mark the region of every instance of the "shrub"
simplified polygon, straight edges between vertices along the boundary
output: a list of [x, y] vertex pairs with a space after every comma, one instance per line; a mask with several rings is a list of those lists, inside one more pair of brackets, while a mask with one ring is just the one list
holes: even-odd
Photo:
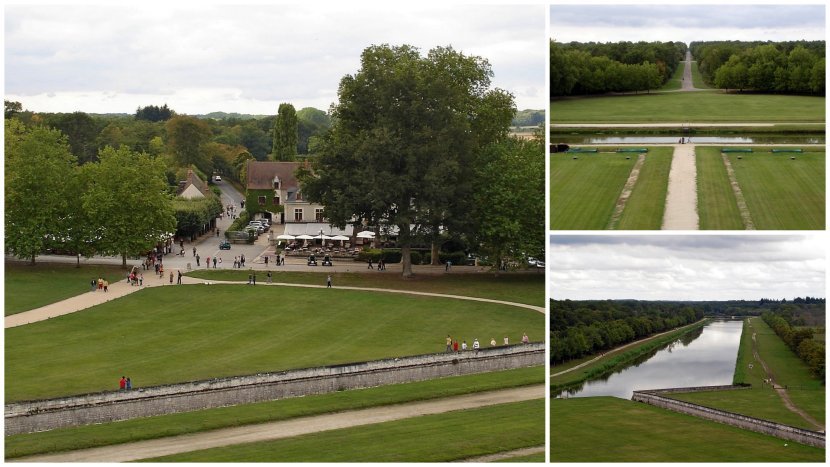
[[355, 261], [366, 262], [370, 259], [375, 262], [382, 258], [387, 263], [400, 263], [402, 255], [400, 250], [390, 250], [386, 249], [382, 250], [378, 249], [364, 249], [358, 255]]

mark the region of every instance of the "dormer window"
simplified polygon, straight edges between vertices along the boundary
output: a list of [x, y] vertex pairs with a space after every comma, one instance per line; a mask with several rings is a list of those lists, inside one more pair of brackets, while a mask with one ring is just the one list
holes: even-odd
[[278, 176], [275, 176], [274, 180], [273, 181], [274, 188], [275, 190], [279, 190], [280, 188], [281, 182]]

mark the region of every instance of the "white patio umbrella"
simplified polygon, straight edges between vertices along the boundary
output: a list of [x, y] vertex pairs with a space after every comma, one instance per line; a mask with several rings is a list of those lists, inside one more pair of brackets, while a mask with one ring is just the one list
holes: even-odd
[[361, 231], [363, 232], [359, 232], [356, 236], [358, 238], [366, 238], [370, 239], [374, 238], [374, 232], [368, 231]]
[[297, 236], [294, 238], [301, 240], [305, 240], [314, 239], [315, 237], [305, 234]]
[[333, 237], [330, 238], [333, 240], [340, 241], [344, 241], [349, 240], [349, 237], [348, 237], [341, 235], [337, 235]]
[[292, 235], [286, 234], [282, 234], [277, 237], [278, 240], [294, 240], [296, 237]]

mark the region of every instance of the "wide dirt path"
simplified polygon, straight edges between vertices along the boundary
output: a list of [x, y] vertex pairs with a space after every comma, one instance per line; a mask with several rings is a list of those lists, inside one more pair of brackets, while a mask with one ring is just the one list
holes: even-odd
[[697, 207], [698, 199], [697, 195], [695, 149], [693, 144], [675, 144], [670, 170], [662, 230], [699, 230], [699, 221]]
[[216, 430], [207, 432], [61, 453], [15, 459], [24, 462], [124, 462], [231, 445], [293, 437], [318, 432], [386, 422], [427, 415], [521, 401], [544, 398], [547, 390], [545, 384], [519, 388], [479, 393], [442, 399], [328, 414], [282, 421]]
[[694, 87], [692, 75], [692, 69], [691, 52], [687, 50], [685, 60], [683, 64], [684, 68], [681, 91], [694, 91], [699, 90]]
[[[129, 294], [148, 287], [165, 286], [179, 286], [169, 284], [169, 279], [161, 280], [151, 274], [146, 276], [142, 287], [128, 285], [124, 280], [109, 285], [109, 292], [89, 292], [58, 302], [38, 308], [5, 317], [4, 327], [9, 328], [24, 325], [83, 310]], [[524, 308], [545, 314], [547, 308], [526, 304], [485, 298], [404, 290], [346, 286], [338, 287], [332, 286], [339, 289], [403, 294], [457, 299], [506, 305]], [[227, 284], [248, 285], [244, 281], [212, 281], [184, 276], [182, 280], [184, 285], [203, 284], [209, 282], [213, 284]], [[297, 284], [293, 283], [277, 283], [267, 284], [260, 282], [261, 286], [274, 286], [316, 288], [326, 288], [326, 285]]]

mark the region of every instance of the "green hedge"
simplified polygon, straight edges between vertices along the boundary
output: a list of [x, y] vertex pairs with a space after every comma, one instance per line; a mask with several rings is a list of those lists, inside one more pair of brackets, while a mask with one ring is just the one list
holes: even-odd
[[249, 212], [243, 210], [226, 231], [226, 237], [228, 231], [240, 231], [244, 229], [248, 225], [250, 218]]
[[[382, 256], [386, 263], [397, 263], [401, 262], [402, 252], [398, 249], [365, 249], [357, 255], [356, 261], [366, 262], [371, 258], [373, 262], [377, 262]], [[466, 254], [462, 251], [450, 253], [439, 253], [439, 259], [441, 264], [445, 264], [448, 259], [455, 265], [464, 265], [466, 260]], [[414, 265], [427, 264], [431, 263], [431, 252], [411, 251], [411, 263]]]
[[192, 237], [202, 232], [203, 228], [219, 215], [222, 211], [221, 201], [216, 197], [210, 197], [205, 198], [191, 199], [176, 198], [172, 202], [172, 204], [177, 222], [177, 235]]

